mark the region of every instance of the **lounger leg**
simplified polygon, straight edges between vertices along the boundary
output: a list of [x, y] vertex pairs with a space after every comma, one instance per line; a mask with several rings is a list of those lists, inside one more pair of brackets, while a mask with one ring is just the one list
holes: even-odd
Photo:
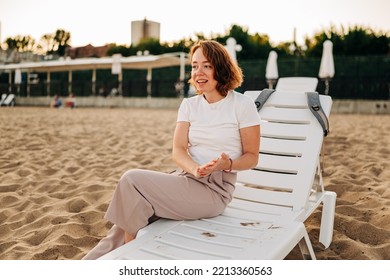
[[310, 240], [308, 235], [306, 231], [303, 238], [301, 239], [299, 243], [299, 247], [302, 255], [305, 260], [316, 260], [315, 254]]
[[334, 192], [327, 191], [324, 196], [322, 213], [320, 231], [319, 241], [327, 248], [329, 247], [332, 241], [333, 235], [334, 219], [336, 200], [336, 193]]
[[322, 171], [320, 164], [321, 164], [320, 161], [318, 161], [316, 173], [313, 184], [313, 190], [319, 192], [324, 192], [324, 186], [322, 174], [323, 169]]

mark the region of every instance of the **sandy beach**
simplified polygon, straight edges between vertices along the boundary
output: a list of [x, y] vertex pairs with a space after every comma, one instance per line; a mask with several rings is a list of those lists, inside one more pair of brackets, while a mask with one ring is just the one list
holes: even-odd
[[[79, 260], [103, 237], [111, 226], [103, 217], [118, 179], [127, 170], [133, 168], [144, 168], [167, 172], [175, 169], [171, 156], [171, 142], [176, 120], [176, 110], [100, 108], [56, 109], [32, 107], [18, 107], [10, 108], [0, 107], [0, 260]], [[324, 178], [326, 189], [337, 192], [337, 200], [333, 242], [327, 250], [318, 241], [320, 211], [315, 212], [306, 222], [317, 258], [323, 260], [377, 260], [390, 259], [390, 115], [353, 115], [332, 113], [330, 118], [331, 132], [325, 141], [324, 167]], [[297, 247], [286, 259], [301, 259]]]

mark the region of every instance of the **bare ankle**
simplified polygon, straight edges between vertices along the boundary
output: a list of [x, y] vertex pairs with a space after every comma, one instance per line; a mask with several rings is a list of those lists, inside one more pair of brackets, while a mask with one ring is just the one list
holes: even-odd
[[126, 232], [125, 233], [125, 238], [124, 236], [125, 242], [126, 243], [127, 243], [135, 239], [136, 238], [132, 235]]

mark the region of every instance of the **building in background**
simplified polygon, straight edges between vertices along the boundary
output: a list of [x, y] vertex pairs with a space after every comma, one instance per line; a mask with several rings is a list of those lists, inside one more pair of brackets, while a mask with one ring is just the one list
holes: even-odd
[[150, 21], [145, 18], [144, 20], [134, 21], [131, 22], [131, 45], [135, 45], [139, 44], [141, 40], [154, 38], [159, 40], [160, 38], [160, 23], [152, 21]]
[[82, 47], [67, 48], [66, 55], [73, 59], [79, 58], [96, 57], [98, 58], [107, 56], [107, 52], [109, 48], [109, 45], [100, 46], [96, 47], [90, 44], [87, 45]]

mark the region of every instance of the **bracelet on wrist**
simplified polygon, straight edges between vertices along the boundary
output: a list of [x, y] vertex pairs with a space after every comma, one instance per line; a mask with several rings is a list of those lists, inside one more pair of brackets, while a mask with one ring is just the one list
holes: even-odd
[[229, 158], [230, 165], [228, 170], [223, 170], [224, 172], [229, 173], [232, 171], [232, 166], [233, 162], [231, 158]]

